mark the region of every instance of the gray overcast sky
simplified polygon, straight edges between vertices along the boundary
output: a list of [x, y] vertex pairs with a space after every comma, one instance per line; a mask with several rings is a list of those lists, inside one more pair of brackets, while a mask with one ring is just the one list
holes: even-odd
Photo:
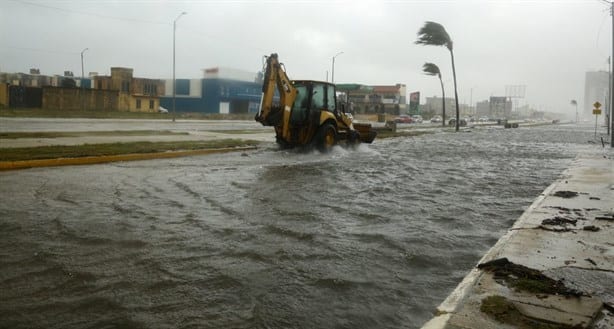
[[570, 99], [576, 99], [583, 105], [585, 71], [608, 69], [607, 58], [611, 53], [612, 25], [607, 3], [601, 0], [463, 1], [227, 1], [74, 1], [0, 0], [0, 70], [4, 72], [27, 72], [31, 68], [40, 68], [42, 74], [61, 74], [65, 69], [81, 75], [80, 53], [85, 47], [85, 70], [108, 74], [112, 66], [132, 67], [137, 77], [170, 78], [172, 74], [172, 22], [183, 10], [188, 13], [177, 22], [177, 78], [201, 78], [203, 68], [222, 66], [257, 72], [261, 68], [263, 55], [277, 52], [292, 79], [325, 80], [328, 70], [330, 75], [332, 55], [344, 51], [335, 60], [335, 82], [390, 85], [398, 83], [406, 83], [408, 91], [422, 91], [422, 97], [441, 94], [438, 79], [422, 74], [421, 69], [425, 61], [437, 63], [442, 70], [447, 95], [454, 95], [449, 52], [445, 48], [414, 45], [417, 32], [426, 20], [442, 23], [453, 38], [460, 102], [478, 101], [493, 95], [505, 95], [505, 85], [527, 85], [525, 102], [539, 109], [560, 112], [571, 112]]

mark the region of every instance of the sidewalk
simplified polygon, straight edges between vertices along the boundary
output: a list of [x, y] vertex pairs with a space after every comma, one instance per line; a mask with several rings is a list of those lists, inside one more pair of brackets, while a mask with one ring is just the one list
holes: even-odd
[[501, 238], [439, 307], [434, 318], [424, 325], [423, 329], [456, 328], [614, 328], [614, 160], [605, 158], [584, 158], [576, 160], [560, 179], [547, 188], [522, 215], [508, 233]]

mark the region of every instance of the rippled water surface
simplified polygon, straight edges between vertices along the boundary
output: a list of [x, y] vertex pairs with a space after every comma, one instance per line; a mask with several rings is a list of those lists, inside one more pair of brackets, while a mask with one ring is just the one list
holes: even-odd
[[433, 310], [541, 192], [554, 181], [578, 154], [600, 154], [602, 145], [587, 144], [593, 130], [570, 126], [549, 126], [537, 128], [503, 129], [477, 129], [468, 133], [441, 133], [411, 138], [382, 139], [353, 151], [338, 148], [328, 155], [285, 152], [268, 145], [254, 152], [89, 166], [46, 168], [0, 173], [0, 328], [69, 328], [417, 328], [431, 317]]

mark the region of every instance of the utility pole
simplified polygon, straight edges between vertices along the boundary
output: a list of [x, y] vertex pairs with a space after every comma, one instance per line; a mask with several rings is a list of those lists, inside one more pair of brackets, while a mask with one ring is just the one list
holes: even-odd
[[81, 107], [83, 111], [84, 105], [84, 101], [83, 97], [84, 89], [84, 52], [88, 50], [88, 48], [86, 48], [82, 50], [81, 55], [81, 60], [82, 76], [80, 84], [81, 86], [81, 91], [80, 95], [81, 99]]
[[[614, 115], [612, 115], [612, 111], [614, 107], [614, 97], [612, 97], [613, 93], [613, 89], [614, 83], [612, 83], [612, 76], [611, 65], [609, 65], [609, 88], [610, 86], [609, 93], [610, 97], [609, 98], [610, 122], [610, 126], [611, 148], [614, 148]], [[610, 58], [610, 62], [614, 53], [614, 1], [607, 1], [610, 6], [610, 14], [612, 18], [612, 42], [611, 46], [612, 48], [612, 52]]]
[[176, 24], [177, 22], [182, 16], [188, 14], [185, 12], [183, 12], [174, 20], [173, 25], [173, 93], [172, 110], [173, 114], [172, 115], [172, 121], [175, 122], [176, 108], [175, 104], [176, 94], [176, 88], [175, 67], [175, 44]]
[[470, 92], [470, 97], [469, 112], [470, 113], [472, 114], [473, 110], [472, 112], [472, 106], [473, 102], [472, 101], [473, 87], [471, 87]]
[[335, 84], [334, 83], [334, 72], [335, 62], [335, 58], [340, 55], [344, 53], [342, 52], [340, 52], [338, 53], [332, 57], [332, 66], [331, 79], [331, 83]]
[[[608, 57], [608, 70], [609, 76], [608, 83], [609, 81], [608, 92], [608, 99], [607, 97], [608, 102], [606, 103], [607, 109], [606, 114], [606, 118], [607, 134], [610, 135], [613, 131], [610, 126], [610, 122], [612, 117], [612, 104], [611, 100], [612, 96], [612, 80], [611, 61], [611, 57], [612, 56]], [[614, 136], [611, 141], [614, 142]], [[613, 25], [614, 27], [614, 22]]]

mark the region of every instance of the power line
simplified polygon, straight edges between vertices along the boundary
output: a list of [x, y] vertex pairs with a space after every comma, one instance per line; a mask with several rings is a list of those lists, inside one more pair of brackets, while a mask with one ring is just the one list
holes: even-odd
[[37, 48], [16, 47], [14, 47], [0, 46], [0, 49], [11, 49], [24, 51], [37, 52], [49, 53], [64, 54], [76, 55], [80, 53], [78, 52], [73, 52], [58, 50], [53, 50]]
[[141, 23], [161, 25], [172, 25], [168, 22], [154, 21], [137, 19], [124, 17], [113, 16], [87, 12], [78, 11], [64, 8], [57, 7], [44, 4], [38, 3], [22, 0], [10, 0], [12, 1], [20, 3], [31, 6], [49, 9], [67, 13], [83, 15], [90, 16], [107, 19], [112, 19], [117, 20], [134, 22]]

